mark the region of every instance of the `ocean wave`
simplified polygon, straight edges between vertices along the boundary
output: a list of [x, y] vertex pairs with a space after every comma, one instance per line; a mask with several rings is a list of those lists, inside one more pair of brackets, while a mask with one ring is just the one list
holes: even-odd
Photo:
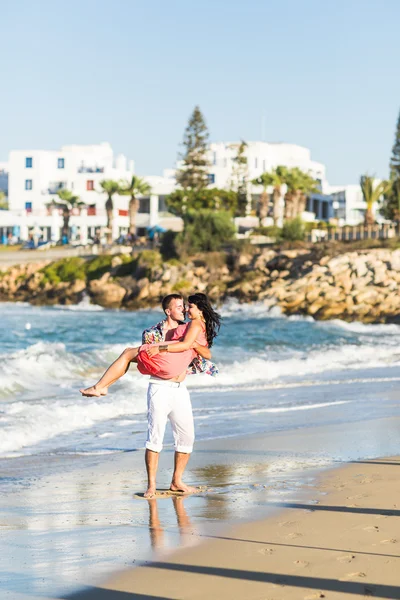
[[146, 410], [146, 401], [145, 394], [135, 395], [135, 400], [125, 393], [114, 393], [112, 397], [92, 398], [67, 398], [29, 402], [15, 402], [7, 404], [2, 404], [3, 422], [0, 443], [0, 454], [8, 454], [53, 438], [60, 435], [91, 428], [97, 423], [111, 420], [121, 416], [136, 414], [144, 414]]
[[388, 335], [396, 335], [400, 336], [400, 325], [394, 324], [366, 324], [359, 322], [348, 322], [338, 319], [334, 319], [332, 320], [315, 322], [318, 327], [333, 329], [338, 328], [354, 333], [359, 334], [377, 335], [381, 336], [381, 334]]
[[53, 308], [59, 310], [78, 311], [101, 311], [106, 310], [102, 306], [90, 303], [90, 299], [88, 296], [84, 296], [81, 301], [77, 304], [73, 305], [54, 305]]
[[226, 318], [240, 316], [238, 317], [253, 318], [279, 318], [283, 316], [282, 312], [279, 306], [272, 306], [262, 301], [250, 303], [242, 304], [236, 299], [229, 299], [224, 302], [219, 311], [222, 317]]
[[[118, 357], [127, 346], [123, 344], [116, 344], [105, 346], [98, 350], [79, 354], [67, 351], [64, 343], [54, 343], [38, 342], [25, 349], [9, 354], [0, 355], [2, 366], [0, 377], [0, 397], [27, 390], [41, 390], [41, 394], [47, 394], [49, 388], [52, 393], [57, 393], [57, 389], [70, 387], [73, 382], [76, 388], [91, 385], [97, 380], [104, 371], [106, 367]], [[141, 388], [146, 386], [145, 380], [133, 366], [125, 380], [134, 381]]]
[[371, 368], [375, 367], [400, 365], [400, 352], [395, 345], [379, 346], [375, 344], [360, 346], [348, 344], [333, 348], [321, 348], [307, 352], [294, 352], [290, 358], [272, 359], [268, 357], [253, 357], [228, 364], [226, 362], [218, 365], [220, 371], [219, 375], [215, 380], [209, 377], [188, 378], [189, 386], [203, 387], [212, 385], [221, 386], [226, 386], [250, 384], [257, 382], [268, 381], [291, 377], [300, 377], [313, 374], [348, 369], [359, 369], [365, 367]]

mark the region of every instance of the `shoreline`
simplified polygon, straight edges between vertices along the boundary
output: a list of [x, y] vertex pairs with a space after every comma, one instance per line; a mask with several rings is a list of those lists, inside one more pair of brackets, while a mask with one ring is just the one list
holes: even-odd
[[53, 262], [32, 263], [12, 267], [5, 271], [0, 271], [0, 301], [20, 301], [39, 306], [74, 305], [87, 301], [100, 307], [133, 310], [157, 307], [163, 297], [172, 293], [187, 295], [194, 290], [206, 293], [212, 302], [221, 304], [231, 299], [247, 304], [262, 301], [267, 310], [276, 309], [287, 315], [304, 315], [319, 320], [341, 319], [349, 322], [360, 321], [364, 323], [398, 323], [400, 319], [400, 298], [398, 291], [400, 280], [400, 249], [381, 248], [365, 249], [348, 249], [324, 246], [294, 249], [247, 249], [206, 253], [190, 258], [185, 262], [175, 259], [166, 260], [158, 250], [144, 250], [138, 254], [102, 255], [95, 258], [70, 257]]
[[227, 529], [223, 535], [209, 536], [200, 545], [185, 551], [180, 550], [165, 559], [119, 573], [108, 579], [98, 587], [68, 596], [71, 600], [114, 599], [121, 593], [130, 594], [134, 597], [191, 598], [243, 598], [250, 599], [267, 598], [272, 600], [328, 598], [336, 600], [370, 596], [394, 600], [400, 598], [400, 586], [398, 545], [400, 536], [398, 501], [398, 472], [400, 456], [361, 461], [330, 470], [319, 476], [312, 503], [281, 503], [282, 512], [261, 521], [255, 521]]
[[[12, 491], [8, 500], [2, 495], [0, 508], [1, 522], [7, 519], [8, 531], [3, 529], [3, 560], [7, 559], [5, 548], [14, 548], [10, 555], [13, 559], [7, 570], [17, 571], [25, 561], [32, 566], [25, 577], [42, 572], [48, 562], [57, 573], [58, 594], [51, 593], [48, 584], [34, 583], [35, 598], [70, 597], [68, 589], [96, 585], [104, 576], [129, 565], [151, 560], [151, 546], [163, 545], [158, 551], [159, 560], [168, 560], [172, 550], [184, 546], [183, 553], [192, 552], [190, 546], [208, 536], [218, 536], [232, 527], [247, 527], [249, 519], [263, 519], [282, 510], [282, 503], [306, 504], [315, 492], [315, 476], [324, 471], [335, 473], [335, 466], [345, 455], [350, 434], [354, 440], [346, 458], [376, 455], [384, 436], [387, 454], [399, 449], [397, 435], [400, 418], [388, 418], [341, 425], [321, 426], [253, 436], [244, 436], [199, 442], [189, 464], [187, 483], [208, 486], [207, 493], [177, 499], [166, 498], [156, 501], [158, 525], [152, 519], [149, 502], [134, 498], [134, 494], [143, 490], [145, 481], [142, 451], [107, 456], [106, 460], [87, 461], [85, 466], [76, 461], [76, 469], [63, 469], [63, 461], [68, 461], [68, 457], [53, 457], [55, 468], [53, 472], [42, 475], [31, 466], [31, 476]], [[174, 450], [167, 447], [160, 457], [159, 488], [168, 487]], [[5, 598], [14, 600], [32, 597], [23, 592], [23, 581], [18, 584], [18, 578], [7, 583]], [[56, 539], [68, 552], [62, 558], [53, 550]], [[321, 462], [321, 447], [327, 455]], [[376, 440], [375, 446], [371, 446], [370, 437]], [[37, 456], [39, 465], [43, 459]]]

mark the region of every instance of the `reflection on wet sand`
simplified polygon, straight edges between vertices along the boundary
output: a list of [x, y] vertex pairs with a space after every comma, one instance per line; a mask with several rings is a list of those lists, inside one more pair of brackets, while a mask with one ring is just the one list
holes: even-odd
[[[164, 528], [163, 528], [159, 517], [158, 502], [157, 498], [148, 499], [149, 509], [149, 528], [151, 545], [153, 550], [159, 550], [165, 548], [165, 543]], [[187, 545], [187, 534], [195, 534], [196, 532], [195, 528], [193, 527], [185, 508], [184, 503], [185, 497], [174, 497], [171, 498], [175, 513], [180, 534], [181, 545]]]

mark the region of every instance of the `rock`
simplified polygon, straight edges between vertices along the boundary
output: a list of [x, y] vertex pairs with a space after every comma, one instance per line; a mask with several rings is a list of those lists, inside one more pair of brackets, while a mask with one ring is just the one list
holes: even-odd
[[340, 316], [344, 316], [347, 312], [347, 306], [346, 302], [341, 302], [343, 303], [334, 304], [323, 307], [318, 313], [318, 318], [325, 320], [333, 318], [336, 318]]
[[123, 261], [120, 256], [114, 256], [111, 261], [111, 267], [114, 268], [123, 264]]
[[306, 308], [309, 315], [313, 316], [325, 306], [326, 306], [326, 302], [322, 299], [318, 299]]
[[320, 290], [318, 287], [313, 287], [307, 292], [306, 297], [308, 303], [312, 304], [319, 296], [321, 291]]
[[373, 289], [367, 289], [365, 290], [357, 293], [354, 297], [355, 300], [357, 304], [360, 304], [367, 303], [372, 305], [376, 303], [378, 295], [376, 291]]
[[112, 282], [102, 283], [103, 276], [100, 280], [92, 280], [90, 283], [90, 294], [96, 304], [109, 308], [116, 308], [120, 307], [126, 293], [126, 290], [118, 284]]
[[341, 273], [335, 277], [336, 284], [341, 287], [346, 295], [350, 293], [352, 289], [353, 283], [351, 279], [350, 275], [348, 271]]

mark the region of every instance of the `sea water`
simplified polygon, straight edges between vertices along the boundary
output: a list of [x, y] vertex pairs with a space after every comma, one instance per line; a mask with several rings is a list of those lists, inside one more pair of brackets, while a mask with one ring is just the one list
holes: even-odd
[[[186, 377], [192, 396], [197, 439], [207, 439], [307, 426], [345, 422], [399, 414], [398, 391], [400, 383], [400, 325], [368, 325], [339, 321], [318, 322], [308, 317], [284, 317], [261, 303], [244, 305], [232, 302], [222, 306], [223, 325], [212, 349], [213, 359], [220, 371], [219, 376], [196, 375]], [[135, 366], [101, 398], [82, 397], [78, 389], [93, 384], [125, 347], [140, 344], [142, 330], [164, 318], [160, 311], [145, 310], [134, 312], [104, 310], [86, 301], [79, 305], [70, 307], [34, 307], [29, 305], [5, 303], [0, 306], [0, 457], [42, 454], [100, 454], [143, 448], [146, 430], [146, 399], [147, 377], [140, 375]], [[171, 435], [167, 433], [166, 443], [171, 443]]]
[[[69, 593], [87, 583], [100, 581], [111, 571], [149, 559], [155, 543], [148, 503], [134, 496], [146, 486], [142, 452], [146, 435], [146, 378], [138, 373], [134, 365], [104, 398], [82, 398], [78, 388], [93, 384], [125, 347], [140, 344], [142, 330], [164, 318], [160, 310], [129, 312], [102, 309], [86, 301], [74, 307], [38, 307], [22, 304], [0, 304], [0, 558], [0, 597], [15, 600]], [[303, 502], [316, 469], [342, 461], [400, 453], [399, 423], [394, 417], [400, 415], [400, 327], [396, 325], [366, 325], [339, 321], [318, 322], [306, 317], [285, 317], [261, 303], [244, 305], [231, 302], [220, 308], [224, 322], [211, 352], [221, 374], [215, 378], [204, 375], [187, 376], [193, 405], [197, 442], [186, 475], [189, 483], [207, 485], [207, 493], [176, 500], [159, 500], [158, 509], [165, 550], [199, 541], [205, 533], [214, 535], [225, 522], [265, 517], [280, 502]], [[173, 460], [171, 431], [167, 427], [166, 450], [160, 457], [159, 485], [168, 486]], [[179, 507], [189, 525], [183, 530]]]

